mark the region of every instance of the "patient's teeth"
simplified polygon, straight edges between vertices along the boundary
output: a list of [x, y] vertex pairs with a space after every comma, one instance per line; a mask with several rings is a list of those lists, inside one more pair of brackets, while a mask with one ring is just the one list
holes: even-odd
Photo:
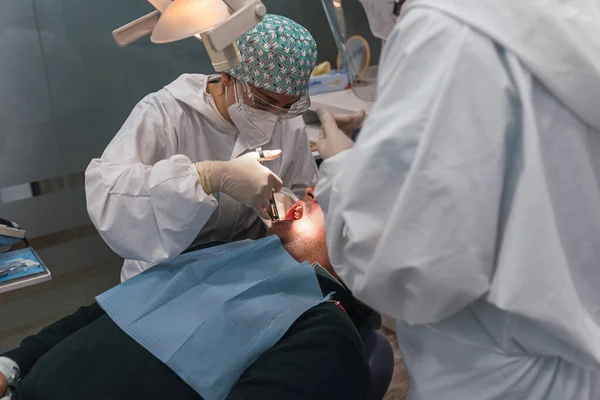
[[300, 205], [299, 205], [294, 208], [293, 217], [294, 220], [298, 220], [302, 218], [303, 211], [303, 207]]

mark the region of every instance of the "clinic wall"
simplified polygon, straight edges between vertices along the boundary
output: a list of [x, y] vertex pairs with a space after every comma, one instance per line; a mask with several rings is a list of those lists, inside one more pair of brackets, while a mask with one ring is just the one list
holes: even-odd
[[[152, 7], [143, 0], [1, 0], [0, 5], [0, 216], [18, 222], [25, 228], [34, 247], [53, 273], [53, 281], [0, 296], [0, 352], [17, 344], [23, 336], [93, 300], [96, 295], [117, 284], [122, 260], [111, 251], [97, 234], [87, 215], [83, 183], [83, 172], [91, 159], [100, 156], [135, 104], [148, 93], [158, 90], [184, 72], [211, 72], [211, 65], [201, 43], [191, 39], [166, 45], [155, 45], [145, 38], [125, 48], [117, 47], [111, 36], [112, 30], [151, 11]], [[335, 61], [337, 52], [320, 0], [264, 0], [269, 12], [287, 16], [299, 22], [312, 32], [320, 47], [320, 61]], [[353, 30], [368, 35], [368, 26], [358, 0], [344, 1], [348, 4]]]

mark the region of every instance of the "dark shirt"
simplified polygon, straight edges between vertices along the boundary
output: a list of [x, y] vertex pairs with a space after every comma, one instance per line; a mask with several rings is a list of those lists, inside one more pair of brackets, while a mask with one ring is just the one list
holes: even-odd
[[[24, 339], [21, 346], [4, 354], [19, 365], [23, 378], [12, 386], [18, 400], [145, 399], [200, 399], [202, 398], [166, 366], [117, 327], [97, 304], [80, 309], [76, 312], [45, 328], [38, 334]], [[313, 308], [302, 315], [275, 346], [267, 351], [245, 371], [230, 393], [228, 399], [250, 400], [287, 399], [365, 399], [369, 382], [369, 371], [359, 334], [347, 314], [335, 304], [327, 302]]]

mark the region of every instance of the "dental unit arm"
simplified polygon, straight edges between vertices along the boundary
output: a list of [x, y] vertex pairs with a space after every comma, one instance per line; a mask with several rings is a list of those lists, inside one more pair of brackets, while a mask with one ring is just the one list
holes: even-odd
[[224, 72], [241, 62], [241, 55], [236, 43], [236, 39], [252, 28], [262, 20], [266, 14], [266, 6], [259, 0], [148, 0], [156, 10], [113, 31], [113, 36], [117, 44], [122, 47], [152, 33], [151, 40], [155, 43], [167, 43], [191, 37], [202, 40], [216, 72]]

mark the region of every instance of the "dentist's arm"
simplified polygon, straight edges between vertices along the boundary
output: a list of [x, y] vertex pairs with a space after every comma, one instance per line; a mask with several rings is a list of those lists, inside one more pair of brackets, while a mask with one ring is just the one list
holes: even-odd
[[124, 258], [157, 263], [177, 256], [192, 242], [217, 206], [217, 199], [203, 191], [195, 164], [198, 160], [191, 160], [186, 156], [178, 154], [178, 142], [177, 133], [181, 131], [180, 123], [183, 111], [175, 99], [165, 90], [148, 96], [139, 103], [100, 158], [92, 160], [85, 173], [85, 184], [88, 212], [93, 223], [110, 248]]

